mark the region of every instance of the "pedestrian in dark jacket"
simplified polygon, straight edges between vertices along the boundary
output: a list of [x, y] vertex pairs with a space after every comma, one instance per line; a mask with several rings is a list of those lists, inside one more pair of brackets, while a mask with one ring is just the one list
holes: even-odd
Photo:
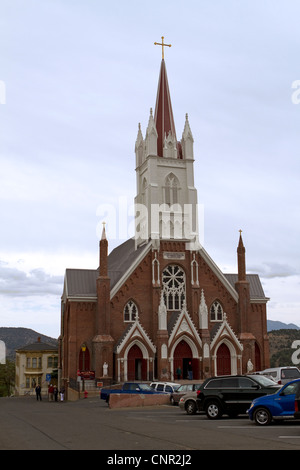
[[39, 400], [42, 401], [41, 393], [41, 389], [40, 385], [37, 385], [35, 389], [37, 401]]

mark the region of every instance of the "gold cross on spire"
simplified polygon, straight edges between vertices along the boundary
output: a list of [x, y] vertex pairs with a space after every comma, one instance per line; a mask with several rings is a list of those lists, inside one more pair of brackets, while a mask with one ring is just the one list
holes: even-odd
[[165, 44], [164, 41], [164, 36], [162, 36], [162, 43], [159, 43], [155, 42], [154, 45], [161, 45], [162, 47], [162, 59], [164, 59], [164, 48], [165, 46], [170, 47], [171, 47], [171, 44]]

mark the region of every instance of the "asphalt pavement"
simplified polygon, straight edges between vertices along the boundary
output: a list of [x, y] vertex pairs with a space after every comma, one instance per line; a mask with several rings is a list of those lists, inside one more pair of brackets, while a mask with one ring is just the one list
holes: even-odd
[[[76, 402], [49, 402], [45, 399], [41, 402], [37, 402], [35, 397], [22, 397], [0, 398], [0, 450], [99, 450], [106, 451], [104, 459], [117, 458], [115, 451], [132, 451], [135, 456], [144, 450], [154, 452], [166, 451], [180, 455], [192, 455], [195, 451], [214, 450], [300, 450], [300, 422], [296, 421], [277, 424], [263, 428], [255, 426], [246, 416], [234, 420], [225, 418], [217, 421], [208, 420], [205, 415], [198, 415], [189, 416], [177, 407], [169, 405], [139, 408], [109, 409], [106, 403], [98, 398], [82, 399]], [[178, 465], [187, 466], [188, 462], [178, 461]], [[160, 463], [151, 462], [155, 465]]]

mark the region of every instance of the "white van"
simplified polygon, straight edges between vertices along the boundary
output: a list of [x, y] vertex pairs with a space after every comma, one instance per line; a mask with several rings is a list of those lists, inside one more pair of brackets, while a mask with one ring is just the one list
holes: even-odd
[[150, 384], [150, 387], [158, 391], [169, 393], [173, 393], [178, 387], [179, 389], [180, 384], [176, 383], [164, 382], [154, 382]]
[[300, 378], [300, 372], [298, 368], [294, 367], [290, 366], [292, 367], [282, 367], [265, 369], [264, 371], [260, 372], [260, 374], [269, 377], [275, 381], [276, 383], [284, 385], [286, 383], [292, 380]]

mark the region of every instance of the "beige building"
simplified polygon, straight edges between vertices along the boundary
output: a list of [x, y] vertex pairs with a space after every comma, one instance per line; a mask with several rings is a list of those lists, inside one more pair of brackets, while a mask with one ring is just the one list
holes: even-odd
[[[36, 385], [41, 385], [41, 394], [47, 394], [48, 392], [49, 379], [52, 373], [57, 370], [58, 360], [58, 351], [57, 347], [41, 342], [39, 337], [37, 342], [25, 346], [16, 350], [16, 366], [15, 389], [15, 394], [17, 395], [34, 394]], [[58, 379], [54, 379], [53, 382], [56, 383]]]

